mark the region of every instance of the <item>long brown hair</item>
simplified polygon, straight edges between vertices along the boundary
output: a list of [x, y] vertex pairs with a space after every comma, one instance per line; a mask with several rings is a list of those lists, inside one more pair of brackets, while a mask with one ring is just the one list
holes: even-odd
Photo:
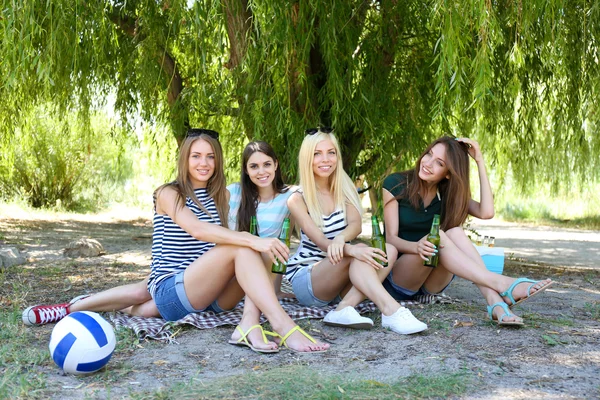
[[467, 218], [469, 202], [471, 198], [469, 170], [469, 158], [467, 145], [448, 136], [444, 136], [431, 143], [418, 159], [414, 169], [402, 172], [406, 180], [405, 189], [395, 199], [406, 198], [414, 208], [418, 209], [422, 200], [420, 193], [426, 193], [426, 184], [419, 176], [419, 172], [422, 158], [437, 144], [443, 144], [446, 149], [446, 166], [448, 170], [448, 177], [441, 180], [438, 184], [438, 190], [442, 199], [441, 230], [447, 230], [462, 225]]
[[284, 184], [279, 163], [273, 148], [267, 143], [263, 141], [249, 142], [242, 153], [241, 166], [241, 176], [240, 180], [241, 192], [241, 199], [239, 208], [237, 214], [237, 231], [249, 231], [250, 225], [250, 220], [252, 216], [256, 216], [256, 210], [258, 206], [259, 198], [259, 194], [258, 189], [254, 183], [250, 179], [247, 169], [247, 165], [250, 157], [256, 152], [260, 152], [271, 158], [277, 166], [272, 184], [274, 190], [276, 195], [287, 191], [288, 187]]
[[204, 133], [198, 135], [188, 136], [181, 145], [177, 165], [177, 177], [175, 181], [160, 186], [154, 193], [155, 201], [161, 190], [168, 186], [173, 187], [179, 195], [176, 204], [176, 210], [182, 209], [185, 205], [186, 198], [190, 198], [197, 206], [207, 214], [214, 218], [196, 197], [192, 183], [189, 174], [189, 159], [192, 145], [198, 140], [203, 140], [210, 144], [214, 152], [214, 159], [215, 165], [214, 172], [207, 182], [207, 192], [214, 201], [218, 214], [222, 226], [227, 227], [228, 223], [227, 217], [229, 208], [227, 197], [226, 181], [224, 171], [224, 164], [222, 148], [220, 142], [216, 139]]

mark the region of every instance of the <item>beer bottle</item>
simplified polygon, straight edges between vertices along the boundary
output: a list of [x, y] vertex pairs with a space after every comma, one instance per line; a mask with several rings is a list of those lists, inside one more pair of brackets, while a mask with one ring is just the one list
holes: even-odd
[[[439, 251], [440, 239], [439, 230], [440, 220], [440, 216], [435, 213], [430, 232], [427, 237], [427, 240], [431, 243], [435, 245], [437, 250]], [[439, 258], [439, 254], [435, 254], [428, 257], [426, 261], [424, 261], [424, 265], [428, 267], [434, 268], [437, 266]]]
[[[373, 215], [371, 218], [372, 226], [372, 233], [371, 246], [375, 248], [379, 249], [386, 253], [386, 242], [384, 237], [380, 229], [379, 222], [377, 216]], [[383, 267], [389, 266], [387, 262], [376, 259]]]
[[[290, 226], [290, 218], [285, 218], [283, 222], [282, 228], [278, 239], [285, 243], [288, 248], [290, 247], [290, 234], [289, 230]], [[278, 260], [272, 265], [272, 272], [279, 274], [286, 274], [286, 263], [281, 262]]]
[[250, 234], [257, 236], [259, 236], [258, 233], [257, 217], [255, 216], [251, 216], [250, 224], [250, 228], [249, 230]]

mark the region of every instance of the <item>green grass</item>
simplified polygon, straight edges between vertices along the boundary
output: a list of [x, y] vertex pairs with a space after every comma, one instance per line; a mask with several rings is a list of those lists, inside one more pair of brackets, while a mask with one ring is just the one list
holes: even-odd
[[503, 219], [508, 221], [533, 223], [540, 225], [550, 225], [568, 228], [600, 230], [600, 205], [596, 199], [597, 190], [590, 190], [586, 193], [560, 196], [541, 197], [537, 196], [526, 196], [510, 195], [497, 202], [496, 207], [497, 214]]
[[600, 302], [595, 302], [593, 303], [585, 303], [584, 307], [585, 313], [589, 314], [590, 318], [596, 321], [600, 321]]
[[46, 381], [44, 375], [39, 373], [39, 366], [48, 365], [52, 362], [47, 348], [33, 344], [41, 340], [31, 329], [27, 329], [22, 323], [20, 310], [14, 309], [0, 311], [0, 355], [0, 398], [41, 398], [46, 387]]
[[277, 399], [295, 398], [314, 399], [421, 399], [457, 397], [465, 393], [471, 380], [466, 372], [428, 376], [424, 375], [413, 375], [390, 382], [371, 380], [320, 374], [308, 366], [290, 366], [259, 372], [248, 373], [232, 377], [222, 378], [209, 381], [195, 378], [184, 384], [178, 384], [163, 390], [152, 393], [132, 394], [133, 399], [182, 399], [235, 398]]
[[537, 313], [527, 313], [522, 315], [523, 318], [529, 322], [527, 323], [535, 326], [539, 326], [543, 324], [554, 326], [573, 327], [574, 323], [573, 319], [563, 315], [559, 317], [554, 318], [546, 316], [543, 316]]

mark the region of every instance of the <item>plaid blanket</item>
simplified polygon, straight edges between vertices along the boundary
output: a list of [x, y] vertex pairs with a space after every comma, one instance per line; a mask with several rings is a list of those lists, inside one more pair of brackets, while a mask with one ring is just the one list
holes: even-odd
[[[190, 314], [178, 321], [170, 322], [160, 318], [151, 318], [135, 317], [119, 312], [113, 313], [110, 317], [116, 327], [125, 327], [133, 330], [140, 339], [151, 339], [174, 342], [173, 336], [174, 328], [181, 325], [188, 324], [200, 329], [206, 329], [226, 325], [237, 325], [241, 320], [243, 305], [243, 300], [233, 310], [217, 314], [211, 311]], [[279, 302], [293, 320], [297, 320], [309, 318], [314, 319], [322, 319], [330, 311], [334, 309], [335, 305], [320, 308], [314, 307], [307, 307], [300, 305], [296, 299], [283, 299]], [[404, 306], [412, 306], [422, 304], [430, 304], [451, 303], [456, 301], [445, 295], [424, 295], [418, 296], [413, 300], [399, 302]], [[376, 311], [376, 305], [370, 301], [364, 301], [355, 308], [360, 314]], [[261, 324], [267, 320], [262, 315]]]

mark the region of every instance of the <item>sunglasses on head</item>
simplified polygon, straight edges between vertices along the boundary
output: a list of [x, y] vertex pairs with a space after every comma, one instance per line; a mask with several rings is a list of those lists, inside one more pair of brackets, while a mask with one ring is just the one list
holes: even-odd
[[325, 133], [327, 134], [332, 132], [333, 130], [333, 128], [329, 127], [319, 127], [315, 128], [310, 128], [305, 130], [305, 135], [313, 135], [319, 132]]
[[197, 128], [192, 128], [187, 131], [186, 138], [190, 138], [197, 137], [204, 134], [215, 140], [219, 140], [219, 133], [213, 130]]

